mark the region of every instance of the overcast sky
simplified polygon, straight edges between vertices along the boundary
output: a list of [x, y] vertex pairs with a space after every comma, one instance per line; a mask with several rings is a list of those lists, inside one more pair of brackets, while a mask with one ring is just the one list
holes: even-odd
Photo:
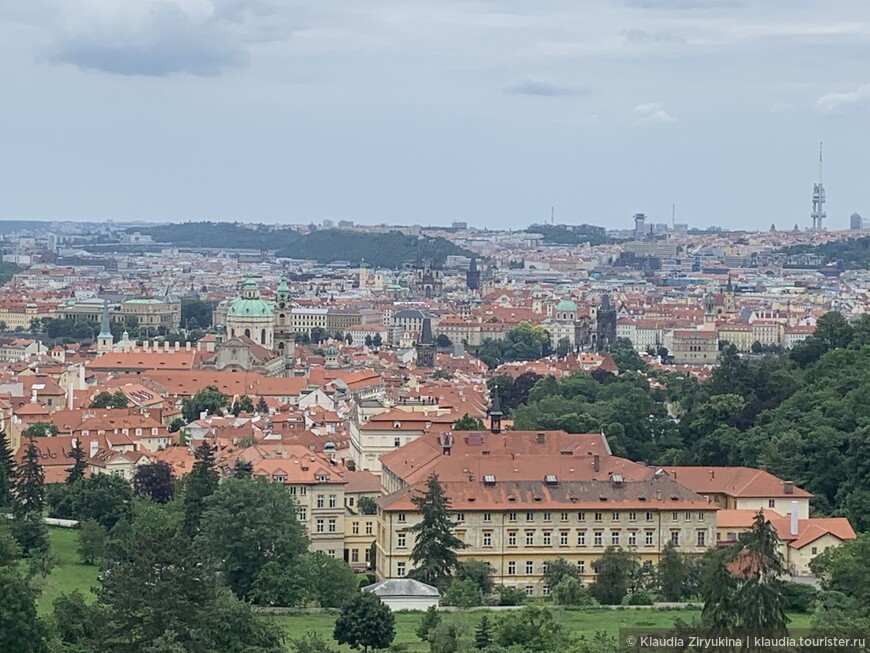
[[480, 226], [520, 228], [548, 218], [554, 205], [557, 222], [629, 227], [634, 212], [646, 212], [652, 221], [670, 221], [673, 202], [678, 222], [745, 228], [808, 226], [820, 139], [824, 141], [829, 228], [845, 228], [853, 210], [870, 218], [870, 3], [865, 0], [511, 0], [500, 1], [408, 0], [8, 0], [0, 5], [0, 218], [197, 220], [218, 219], [292, 223], [344, 219], [365, 223], [447, 224], [460, 219]]

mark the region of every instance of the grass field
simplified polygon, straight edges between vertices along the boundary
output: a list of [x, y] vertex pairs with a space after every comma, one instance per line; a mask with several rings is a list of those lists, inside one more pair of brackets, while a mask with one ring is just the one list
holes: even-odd
[[[616, 637], [620, 628], [670, 628], [677, 618], [690, 622], [701, 614], [696, 610], [652, 609], [618, 609], [596, 608], [576, 610], [553, 609], [555, 619], [573, 634], [592, 636], [597, 631], [605, 631]], [[82, 565], [76, 552], [77, 531], [70, 529], [50, 528], [49, 533], [55, 565], [50, 575], [44, 579], [37, 577], [34, 583], [41, 593], [38, 604], [40, 615], [51, 611], [52, 601], [62, 593], [70, 593], [77, 589], [87, 595], [97, 583], [97, 567]], [[336, 617], [336, 613], [305, 613], [271, 617], [281, 626], [289, 639], [296, 639], [309, 632], [318, 633], [330, 642]], [[428, 645], [417, 637], [415, 631], [421, 618], [421, 613], [398, 612], [396, 616], [396, 637], [393, 646], [409, 653], [423, 653], [429, 650]], [[444, 619], [454, 619], [464, 623], [470, 634], [484, 613], [492, 615], [493, 611], [473, 610], [445, 614]], [[809, 624], [809, 615], [790, 614], [792, 628], [806, 628]], [[343, 653], [351, 651], [348, 647], [338, 647]]]

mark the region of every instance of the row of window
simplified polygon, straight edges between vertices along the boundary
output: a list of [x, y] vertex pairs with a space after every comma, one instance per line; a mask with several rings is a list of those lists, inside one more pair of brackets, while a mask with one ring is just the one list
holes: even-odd
[[[322, 508], [327, 507], [327, 503], [325, 495], [319, 494], [316, 495], [315, 506], [317, 508]], [[328, 508], [337, 508], [337, 495], [331, 493], [328, 497]]]
[[[656, 513], [650, 511], [643, 513], [632, 511], [625, 513], [615, 511], [606, 513], [608, 519], [613, 522], [622, 521], [622, 514], [626, 515], [628, 522], [639, 522], [639, 517], [643, 517], [646, 522], [654, 522]], [[554, 513], [550, 512], [537, 513], [533, 512], [525, 512], [525, 520], [528, 524], [536, 521], [536, 514], [541, 516], [543, 522], [554, 522]], [[706, 512], [684, 512], [683, 515], [683, 520], [687, 522], [698, 521], [706, 521]], [[594, 512], [590, 514], [594, 522], [605, 522], [605, 512]], [[507, 515], [507, 522], [519, 522], [519, 513], [510, 511]], [[572, 513], [566, 512], [559, 512], [558, 517], [560, 522], [569, 522]], [[493, 522], [493, 512], [483, 512], [483, 523], [489, 523]], [[465, 522], [465, 513], [459, 512], [453, 514], [453, 518], [460, 523]], [[577, 512], [576, 519], [580, 522], [587, 522], [587, 512]], [[398, 513], [397, 518], [398, 523], [407, 523], [407, 513]], [[680, 512], [675, 511], [671, 513], [671, 522], [680, 521]]]
[[[325, 525], [325, 519], [319, 518], [315, 520], [315, 532], [318, 533], [325, 533], [323, 532], [333, 533], [337, 532], [337, 520], [334, 518], [330, 518], [327, 520]], [[326, 525], [327, 529], [328, 530], [324, 531], [324, 526]]]
[[[373, 522], [369, 521], [365, 523], [365, 535], [373, 535]], [[360, 534], [360, 523], [357, 521], [352, 521], [352, 534], [356, 535]]]
[[[623, 543], [621, 531], [615, 530], [610, 532], [609, 545], [620, 547]], [[592, 546], [604, 546], [604, 531], [592, 531]], [[625, 542], [626, 546], [637, 546], [639, 533], [635, 530], [629, 530]], [[697, 530], [696, 535], [696, 545], [700, 547], [707, 546], [707, 530]], [[643, 534], [643, 546], [654, 546], [654, 530], [645, 530]], [[507, 531], [507, 547], [516, 547], [518, 542], [518, 531]], [[491, 547], [493, 540], [493, 531], [482, 531], [482, 547]], [[559, 531], [558, 536], [559, 546], [569, 546], [570, 531]], [[669, 542], [675, 546], [680, 546], [680, 530], [670, 530], [669, 535]], [[535, 531], [525, 531], [524, 536], [525, 546], [532, 546], [536, 545], [535, 536]], [[576, 546], [587, 546], [587, 531], [578, 531], [576, 535]], [[545, 531], [542, 535], [541, 546], [553, 546], [553, 532]], [[406, 533], [397, 533], [397, 548], [407, 548], [407, 538]]]

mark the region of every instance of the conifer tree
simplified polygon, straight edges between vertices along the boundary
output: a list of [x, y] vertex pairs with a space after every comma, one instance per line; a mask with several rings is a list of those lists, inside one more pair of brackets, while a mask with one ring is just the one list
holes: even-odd
[[198, 531], [200, 520], [204, 507], [205, 499], [215, 492], [218, 486], [218, 474], [214, 467], [214, 456], [210, 445], [206, 439], [196, 449], [194, 453], [196, 460], [187, 481], [184, 497], [184, 511], [183, 532], [189, 537], [194, 537]]
[[744, 628], [769, 629], [785, 632], [789, 620], [785, 613], [787, 602], [784, 594], [782, 577], [786, 572], [783, 558], [778, 549], [779, 539], [773, 526], [759, 512], [756, 516], [753, 527], [740, 538], [734, 560], [736, 565], [739, 583], [735, 598], [739, 614], [740, 626]]
[[491, 624], [488, 618], [485, 614], [476, 627], [474, 634], [474, 648], [480, 650], [488, 648], [492, 642]]
[[449, 583], [453, 571], [458, 563], [456, 551], [466, 547], [465, 543], [455, 536], [452, 530], [455, 525], [449, 518], [450, 500], [446, 495], [437, 475], [433, 474], [428, 478], [426, 491], [423, 495], [414, 497], [412, 501], [422, 515], [422, 520], [408, 530], [416, 534], [416, 541], [410, 557], [415, 566], [410, 575], [417, 580], [437, 587], [443, 590]]
[[419, 639], [423, 641], [428, 641], [430, 632], [441, 623], [441, 617], [436, 605], [431, 605], [424, 614], [416, 630], [416, 633]]
[[40, 453], [35, 441], [31, 438], [25, 450], [25, 455], [16, 473], [13, 507], [13, 533], [26, 556], [35, 551], [44, 551], [48, 549], [47, 530], [42, 518], [42, 513], [45, 504], [44, 475], [40, 461]]
[[12, 505], [14, 494], [14, 480], [16, 472], [16, 466], [14, 456], [11, 448], [9, 439], [5, 432], [0, 431], [0, 508], [6, 508]]
[[74, 465], [69, 469], [66, 481], [67, 484], [72, 484], [83, 478], [87, 466], [86, 461], [86, 455], [81, 445], [80, 440], [76, 439], [75, 444], [68, 455], [74, 459]]

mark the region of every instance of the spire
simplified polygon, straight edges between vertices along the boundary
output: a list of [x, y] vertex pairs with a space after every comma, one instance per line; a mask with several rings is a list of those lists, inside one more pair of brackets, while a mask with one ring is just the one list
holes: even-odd
[[501, 431], [501, 422], [503, 415], [500, 405], [500, 397], [498, 385], [492, 387], [492, 405], [489, 412], [490, 424], [490, 429], [493, 434], [499, 434]]
[[423, 320], [422, 326], [422, 330], [420, 342], [423, 344], [430, 344], [433, 342], [433, 338], [431, 326], [431, 319], [427, 317]]
[[108, 308], [108, 303], [106, 299], [103, 302], [101, 322], [101, 331], [99, 337], [111, 336]]

